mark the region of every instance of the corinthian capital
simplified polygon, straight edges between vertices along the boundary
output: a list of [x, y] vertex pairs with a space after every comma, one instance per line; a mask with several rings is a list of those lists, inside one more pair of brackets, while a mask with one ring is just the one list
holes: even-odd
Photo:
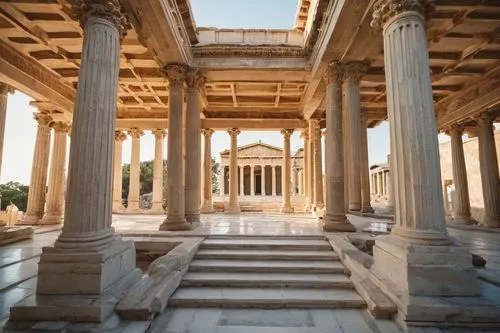
[[228, 134], [232, 137], [230, 138], [235, 138], [242, 132], [237, 128], [231, 128], [227, 130]]
[[194, 69], [196, 70], [191, 70], [187, 72], [186, 77], [186, 83], [189, 89], [195, 89], [199, 90], [199, 89], [203, 88], [206, 82], [206, 78], [205, 77], [200, 70]]
[[49, 114], [43, 113], [34, 113], [34, 119], [38, 122], [39, 126], [46, 127], [47, 127], [51, 124], [52, 120], [52, 118]]
[[206, 138], [210, 139], [212, 135], [215, 131], [212, 129], [202, 129], [201, 132], [205, 137]]
[[14, 88], [4, 83], [0, 82], [0, 95], [7, 95], [8, 93], [12, 93], [14, 92]]
[[131, 137], [135, 139], [139, 139], [144, 133], [143, 131], [137, 128], [133, 128], [129, 130], [128, 133]]
[[344, 67], [343, 76], [344, 80], [348, 81], [349, 82], [354, 82], [358, 83], [362, 76], [366, 73], [370, 66], [370, 63], [367, 61], [354, 61], [347, 63]]
[[309, 138], [309, 134], [308, 129], [303, 129], [300, 134], [300, 137], [304, 139], [304, 140], [308, 140]]
[[49, 125], [53, 128], [55, 133], [65, 133], [65, 134], [70, 132], [71, 126], [69, 123], [61, 121], [56, 121], [58, 122], [54, 122]]
[[344, 73], [344, 68], [343, 64], [337, 61], [333, 61], [335, 62], [330, 63], [323, 76], [324, 79], [327, 84], [333, 83], [337, 82], [338, 83], [342, 81]]
[[118, 141], [122, 142], [126, 140], [127, 136], [126, 135], [123, 131], [115, 131], [115, 140]]
[[434, 8], [434, 0], [379, 0], [374, 6], [373, 19], [371, 22], [371, 26], [376, 29], [381, 29], [389, 20], [397, 15], [407, 12], [411, 11], [420, 13], [426, 20]]
[[172, 85], [182, 85], [186, 78], [187, 70], [187, 66], [184, 65], [179, 63], [172, 63], [174, 64], [169, 64], [163, 67], [161, 71], [164, 76], [169, 80], [169, 84]]
[[283, 129], [279, 132], [285, 137], [283, 138], [289, 139], [293, 133], [294, 131], [294, 129]]
[[108, 21], [116, 27], [122, 37], [126, 32], [128, 24], [128, 20], [123, 14], [119, 0], [72, 0], [72, 10], [75, 16], [79, 21], [83, 30], [87, 22], [91, 18], [99, 18]]
[[166, 131], [162, 129], [155, 129], [151, 131], [152, 133], [155, 137], [155, 139], [163, 139], [165, 137], [166, 133]]

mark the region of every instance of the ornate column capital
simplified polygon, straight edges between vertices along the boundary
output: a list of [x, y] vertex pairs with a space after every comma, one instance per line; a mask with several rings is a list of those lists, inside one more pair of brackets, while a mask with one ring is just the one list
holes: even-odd
[[326, 70], [323, 75], [323, 78], [326, 83], [326, 84], [337, 83], [341, 83], [344, 75], [344, 64], [341, 64], [343, 63], [336, 61], [332, 61], [328, 66]]
[[161, 69], [162, 74], [168, 79], [170, 85], [182, 85], [185, 80], [186, 80], [186, 76], [188, 69], [186, 65], [179, 63], [171, 63], [173, 64], [168, 64]]
[[115, 26], [122, 37], [126, 34], [126, 30], [129, 25], [128, 21], [125, 15], [123, 14], [119, 0], [72, 0], [72, 9], [74, 17], [80, 21], [80, 26], [84, 29], [89, 19], [94, 18], [103, 19]]
[[326, 131], [328, 130], [324, 129], [322, 131], [321, 129], [321, 134], [322, 136], [326, 136]]
[[283, 129], [279, 132], [287, 139], [291, 139], [290, 138], [294, 131], [294, 129]]
[[360, 83], [359, 82], [362, 76], [366, 73], [370, 66], [370, 62], [368, 61], [354, 61], [352, 62], [348, 62], [348, 63], [344, 65], [343, 75], [343, 79], [348, 82]]
[[389, 20], [396, 16], [405, 12], [418, 12], [426, 21], [434, 8], [434, 0], [380, 0], [374, 5], [373, 18], [371, 22], [371, 27], [378, 30], [382, 29]]
[[155, 129], [151, 131], [152, 133], [155, 137], [155, 139], [163, 139], [165, 137], [166, 133], [167, 132], [163, 129]]
[[0, 83], [0, 95], [7, 95], [9, 93], [14, 93], [15, 89], [9, 85], [5, 83], [1, 82]]
[[115, 131], [115, 141], [119, 141], [121, 142], [125, 141], [127, 137], [125, 132], [121, 131]]
[[52, 122], [50, 125], [54, 130], [55, 133], [62, 133], [66, 134], [70, 132], [71, 128], [71, 126], [69, 123], [61, 121], [55, 121], [57, 122]]
[[200, 70], [196, 69], [191, 69], [187, 71], [186, 76], [186, 83], [189, 89], [201, 90], [204, 86], [206, 82], [206, 78]]
[[48, 127], [52, 122], [52, 118], [49, 114], [41, 113], [34, 113], [34, 118], [38, 123], [38, 125], [44, 127]]
[[227, 130], [228, 134], [232, 137], [230, 138], [235, 138], [242, 132], [237, 128], [231, 128]]
[[451, 137], [452, 136], [462, 136], [464, 132], [464, 127], [458, 124], [454, 124], [449, 127], [450, 128], [445, 129], [445, 134]]
[[212, 129], [205, 129], [207, 128], [203, 129], [202, 128], [201, 132], [205, 137], [206, 138], [210, 139], [212, 135], [215, 131]]
[[137, 128], [133, 128], [129, 130], [128, 133], [133, 139], [140, 139], [141, 136], [144, 135], [144, 132], [141, 130]]
[[309, 138], [309, 134], [308, 129], [303, 129], [300, 134], [300, 137], [304, 139], [304, 140], [308, 140]]
[[479, 125], [483, 125], [494, 122], [493, 121], [493, 118], [491, 114], [488, 112], [483, 112], [483, 113], [479, 115], [476, 119], [476, 120]]

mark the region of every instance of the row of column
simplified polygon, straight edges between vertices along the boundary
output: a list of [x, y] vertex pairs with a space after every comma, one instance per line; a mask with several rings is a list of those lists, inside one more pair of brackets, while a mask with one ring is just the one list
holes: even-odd
[[[247, 166], [250, 170], [250, 195], [255, 197], [256, 193], [255, 189], [256, 181], [255, 183], [256, 175], [255, 168], [260, 166], [261, 174], [261, 193], [258, 195], [264, 196], [268, 195], [265, 189], [266, 185], [266, 167], [267, 165], [244, 165], [238, 166], [239, 174], [239, 196], [245, 196], [244, 171]], [[269, 165], [271, 169], [271, 196], [277, 196], [277, 182], [278, 178], [276, 169], [280, 166], [274, 165]], [[221, 168], [220, 187], [220, 192], [222, 196], [226, 194], [225, 175], [225, 170], [226, 166], [224, 164]], [[282, 170], [284, 169], [281, 165]]]
[[383, 171], [373, 172], [370, 175], [370, 183], [371, 193], [375, 195], [380, 198], [387, 198], [389, 191], [389, 182], [390, 174], [389, 176], [390, 171], [388, 170], [381, 170]]
[[322, 161], [321, 130], [318, 119], [310, 119], [308, 125], [308, 129], [306, 129], [301, 132], [301, 136], [304, 141], [304, 161], [302, 173], [302, 191], [305, 196], [305, 211], [314, 211], [324, 209], [323, 182]]

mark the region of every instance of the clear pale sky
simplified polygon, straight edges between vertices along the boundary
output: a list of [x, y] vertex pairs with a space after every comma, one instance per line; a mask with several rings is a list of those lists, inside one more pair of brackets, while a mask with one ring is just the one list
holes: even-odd
[[[197, 27], [246, 28], [264, 28], [287, 29], [293, 28], [298, 0], [190, 0]], [[2, 167], [0, 178], [0, 182], [4, 183], [11, 180], [29, 184], [37, 125], [32, 114], [37, 111], [29, 105], [30, 98], [17, 91], [14, 95], [9, 95]], [[369, 164], [384, 162], [389, 151], [388, 126], [386, 122], [376, 128], [368, 130]], [[238, 136], [238, 145], [244, 145], [261, 140], [266, 143], [277, 146], [282, 147], [282, 135], [278, 132], [244, 132]], [[214, 157], [219, 158], [219, 153], [225, 149], [229, 148], [230, 143], [229, 136], [225, 131], [217, 131], [212, 138], [212, 153]], [[141, 139], [141, 161], [150, 160], [154, 158], [154, 137], [148, 132]], [[303, 143], [297, 130], [291, 138], [291, 146], [292, 152], [302, 147]], [[129, 163], [131, 152], [131, 143], [128, 139], [123, 146], [123, 163]]]

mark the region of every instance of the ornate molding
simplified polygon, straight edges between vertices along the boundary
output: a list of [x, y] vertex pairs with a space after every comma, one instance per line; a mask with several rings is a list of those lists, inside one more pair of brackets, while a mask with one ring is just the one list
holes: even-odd
[[394, 17], [405, 12], [409, 12], [411, 11], [420, 13], [426, 21], [434, 9], [434, 0], [380, 0], [374, 5], [373, 18], [371, 22], [371, 27], [378, 30], [382, 29], [387, 22]]
[[185, 80], [186, 80], [186, 76], [188, 69], [186, 65], [178, 63], [171, 63], [173, 64], [168, 64], [161, 69], [162, 74], [169, 80], [169, 84], [172, 85], [182, 85]]
[[186, 83], [188, 87], [188, 88], [193, 89], [199, 90], [203, 88], [206, 82], [206, 78], [200, 70], [196, 69], [190, 69], [186, 74]]
[[241, 132], [238, 128], [229, 128], [227, 131], [229, 135], [230, 135], [232, 139], [237, 137]]
[[34, 113], [34, 118], [38, 123], [39, 126], [43, 127], [47, 127], [51, 124], [53, 120], [51, 116], [49, 114], [43, 113]]
[[121, 37], [124, 36], [129, 25], [126, 17], [122, 12], [121, 6], [119, 0], [72, 0], [72, 10], [74, 15], [79, 21], [83, 30], [89, 19], [94, 18], [104, 19], [114, 25], [119, 32]]
[[309, 140], [309, 134], [308, 129], [303, 129], [300, 134], [300, 137], [304, 139], [305, 140]]
[[323, 75], [323, 78], [326, 84], [336, 83], [340, 83], [342, 80], [344, 75], [345, 65], [337, 61], [333, 61], [335, 62], [330, 63]]
[[119, 141], [122, 142], [126, 140], [127, 138], [127, 136], [125, 132], [121, 131], [115, 131], [115, 141]]
[[140, 139], [141, 136], [145, 134], [144, 133], [141, 129], [135, 128], [133, 128], [129, 130], [128, 133], [133, 139]]
[[490, 112], [484, 112], [481, 114], [475, 119], [479, 126], [483, 127], [484, 126], [489, 126], [493, 127], [493, 117]]
[[370, 66], [370, 62], [368, 61], [352, 61], [354, 62], [349, 62], [344, 65], [343, 78], [344, 80], [348, 82], [359, 83], [360, 80], [362, 76], [366, 73]]
[[449, 136], [462, 136], [464, 132], [464, 127], [458, 124], [454, 124], [445, 129], [444, 133]]
[[217, 58], [226, 57], [259, 58], [281, 57], [290, 58], [301, 58], [306, 57], [306, 49], [298, 46], [248, 46], [244, 45], [238, 46], [216, 45], [218, 44], [206, 46], [196, 47], [192, 47], [193, 57], [198, 58]]
[[0, 95], [4, 95], [5, 96], [9, 93], [11, 94], [15, 92], [14, 88], [9, 85], [5, 83], [0, 82]]
[[55, 121], [57, 122], [52, 122], [50, 125], [54, 130], [55, 133], [62, 133], [66, 134], [70, 132], [71, 127], [70, 123], [61, 121]]
[[163, 129], [155, 129], [151, 131], [152, 133], [155, 137], [155, 139], [163, 139], [165, 137], [166, 133], [167, 132]]
[[201, 132], [205, 137], [205, 138], [210, 139], [213, 134], [215, 131], [212, 129], [202, 129]]
[[285, 137], [283, 138], [289, 139], [290, 139], [290, 138], [294, 131], [294, 129], [283, 129], [279, 132]]

